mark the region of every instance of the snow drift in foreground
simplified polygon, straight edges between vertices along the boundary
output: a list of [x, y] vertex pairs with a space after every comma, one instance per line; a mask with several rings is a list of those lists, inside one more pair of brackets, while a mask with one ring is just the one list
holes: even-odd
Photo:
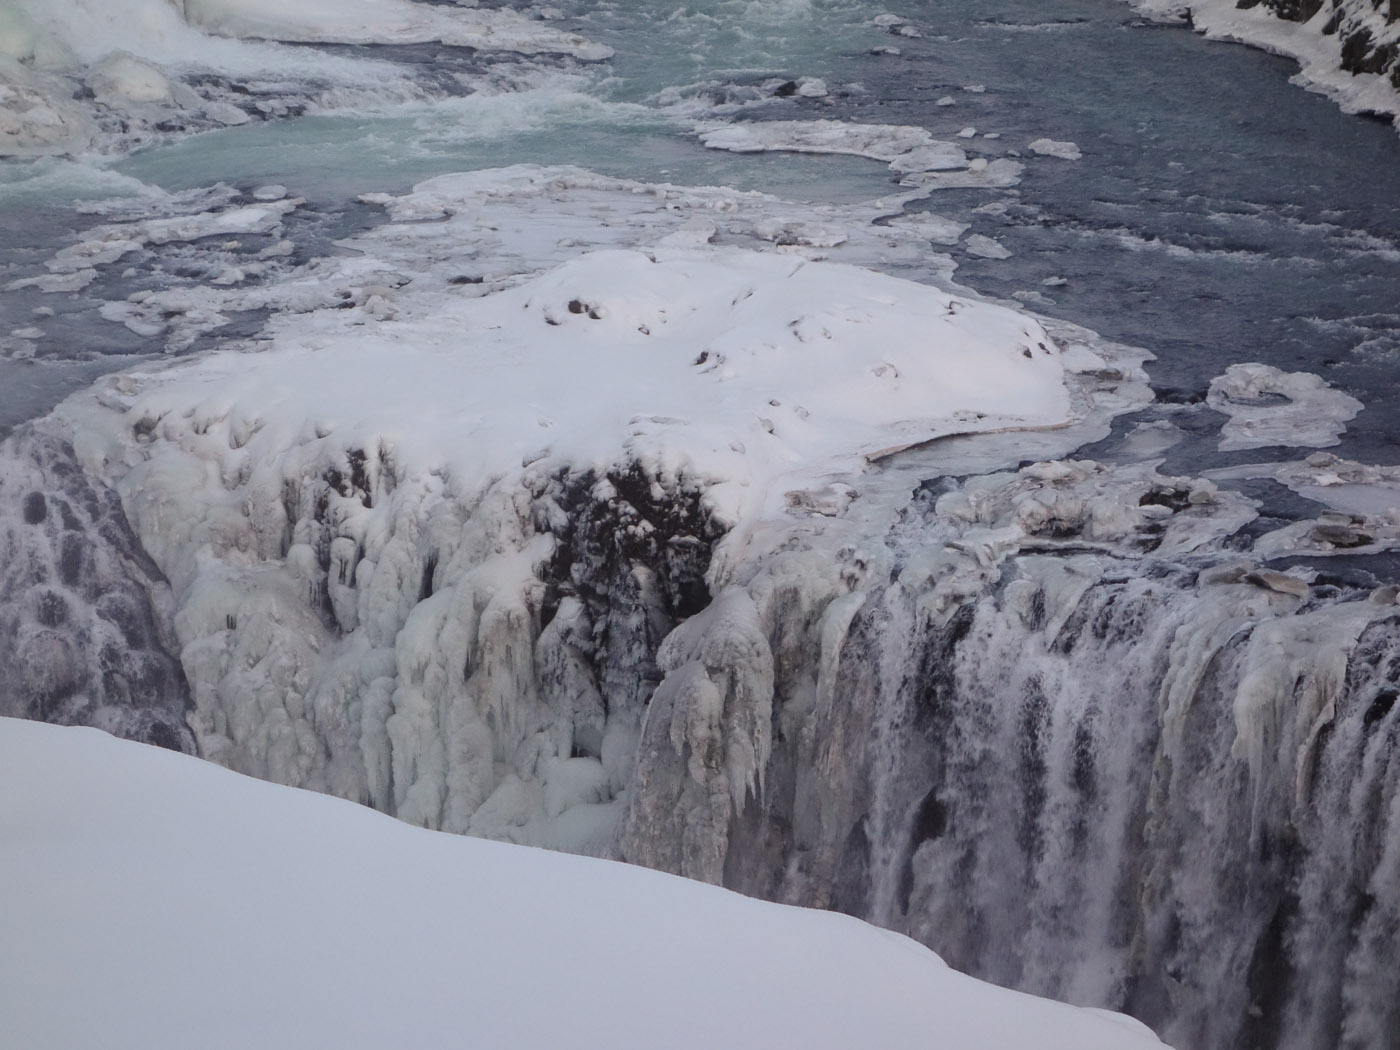
[[88, 731], [0, 719], [0, 924], [0, 1023], [14, 1045], [33, 1050], [78, 1046], [177, 1048], [456, 1046], [693, 1048], [781, 1046], [1128, 1050], [1162, 1045], [1137, 1022], [995, 988], [954, 972], [923, 947], [844, 916], [779, 906], [636, 867], [421, 831], [342, 801], [253, 781], [199, 761]]

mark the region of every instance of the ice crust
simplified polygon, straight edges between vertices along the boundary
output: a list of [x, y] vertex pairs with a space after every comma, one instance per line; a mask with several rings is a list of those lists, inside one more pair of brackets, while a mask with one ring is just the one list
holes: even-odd
[[[774, 905], [636, 867], [424, 832], [340, 801], [252, 781], [191, 759], [91, 732], [2, 719], [0, 728], [0, 878], [0, 932], [5, 940], [0, 1001], [8, 1038], [32, 1050], [84, 1045], [234, 1048], [435, 1046], [454, 1045], [625, 1048], [801, 1045], [844, 1048], [871, 1040], [881, 1047], [1033, 1046], [1047, 1050], [1124, 1050], [1162, 1045], [1146, 1029], [1127, 1018], [1078, 1009], [986, 985], [949, 969], [929, 950], [845, 916]], [[52, 991], [54, 973], [84, 992], [80, 1010]]]

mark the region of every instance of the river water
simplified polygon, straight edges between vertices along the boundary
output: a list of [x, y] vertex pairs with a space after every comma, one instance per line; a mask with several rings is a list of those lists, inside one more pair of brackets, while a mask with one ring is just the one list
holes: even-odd
[[[1207, 42], [1182, 28], [1144, 24], [1113, 0], [980, 0], [911, 4], [899, 10], [923, 35], [897, 36], [871, 24], [877, 6], [814, 0], [714, 1], [679, 7], [648, 3], [563, 5], [569, 24], [617, 49], [603, 66], [534, 62], [525, 91], [499, 90], [432, 102], [252, 124], [174, 141], [121, 158], [12, 165], [0, 187], [4, 261], [21, 275], [76, 223], [65, 206], [75, 198], [138, 191], [137, 180], [167, 189], [279, 181], [333, 213], [358, 192], [398, 191], [431, 174], [518, 162], [572, 163], [621, 177], [754, 188], [814, 201], [862, 199], [893, 190], [883, 165], [858, 158], [784, 154], [734, 155], [703, 149], [683, 127], [710, 99], [735, 97], [770, 78], [821, 77], [830, 97], [756, 107], [746, 116], [915, 124], [945, 138], [972, 127], [971, 155], [1027, 154], [1027, 143], [1041, 137], [1076, 142], [1084, 156], [1076, 162], [1029, 154], [1023, 183], [1011, 192], [943, 190], [922, 206], [964, 221], [1011, 250], [1008, 259], [984, 259], [955, 248], [960, 280], [985, 293], [1011, 298], [1157, 353], [1153, 383], [1168, 399], [1191, 400], [1230, 362], [1256, 360], [1319, 373], [1369, 405], [1348, 430], [1345, 454], [1394, 463], [1400, 314], [1400, 140], [1381, 122], [1341, 117], [1330, 102], [1287, 83], [1292, 63], [1249, 49]], [[59, 391], [90, 376], [92, 367], [15, 368], [7, 364], [2, 426], [41, 410]], [[75, 341], [101, 354], [140, 352], [140, 344], [102, 324], [88, 338], [60, 322], [38, 356], [71, 357]], [[23, 328], [31, 298], [7, 295], [0, 322]]]

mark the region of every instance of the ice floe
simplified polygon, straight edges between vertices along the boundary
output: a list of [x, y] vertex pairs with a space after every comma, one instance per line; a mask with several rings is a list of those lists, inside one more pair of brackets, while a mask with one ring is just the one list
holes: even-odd
[[1211, 381], [1206, 403], [1230, 417], [1222, 429], [1221, 450], [1227, 451], [1278, 445], [1321, 447], [1337, 444], [1347, 422], [1364, 407], [1360, 401], [1329, 386], [1321, 377], [1311, 373], [1288, 373], [1272, 366], [1256, 363], [1234, 364], [1222, 375]]
[[1074, 142], [1052, 140], [1048, 138], [1040, 138], [1029, 143], [1028, 148], [1036, 154], [1068, 160], [1081, 160], [1082, 154], [1078, 146]]
[[1278, 481], [1300, 495], [1344, 514], [1368, 515], [1389, 520], [1392, 524], [1400, 521], [1400, 468], [1367, 464], [1345, 459], [1328, 452], [1315, 452], [1303, 460], [1278, 463], [1250, 464], [1212, 470], [1210, 476], [1219, 480], [1245, 478], [1268, 478]]
[[736, 152], [782, 151], [854, 155], [887, 162], [897, 172], [926, 172], [964, 169], [968, 163], [964, 150], [952, 143], [938, 140], [927, 130], [918, 126], [861, 124], [832, 120], [810, 121], [761, 121], [738, 123], [706, 123], [697, 125], [696, 131], [705, 147]]
[[969, 254], [983, 258], [998, 260], [1010, 258], [1012, 253], [999, 242], [992, 238], [979, 234], [968, 235], [964, 243], [964, 248]]

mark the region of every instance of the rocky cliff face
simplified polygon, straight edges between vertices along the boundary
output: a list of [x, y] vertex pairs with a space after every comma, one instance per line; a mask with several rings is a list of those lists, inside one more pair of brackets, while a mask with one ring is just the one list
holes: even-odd
[[1396, 62], [1400, 49], [1400, 3], [1395, 0], [1240, 0], [1238, 6], [1243, 9], [1259, 6], [1266, 8], [1282, 19], [1302, 23], [1320, 18], [1319, 30], [1323, 35], [1335, 38], [1339, 47], [1341, 68], [1351, 74], [1375, 74], [1384, 76], [1400, 91], [1400, 66]]

